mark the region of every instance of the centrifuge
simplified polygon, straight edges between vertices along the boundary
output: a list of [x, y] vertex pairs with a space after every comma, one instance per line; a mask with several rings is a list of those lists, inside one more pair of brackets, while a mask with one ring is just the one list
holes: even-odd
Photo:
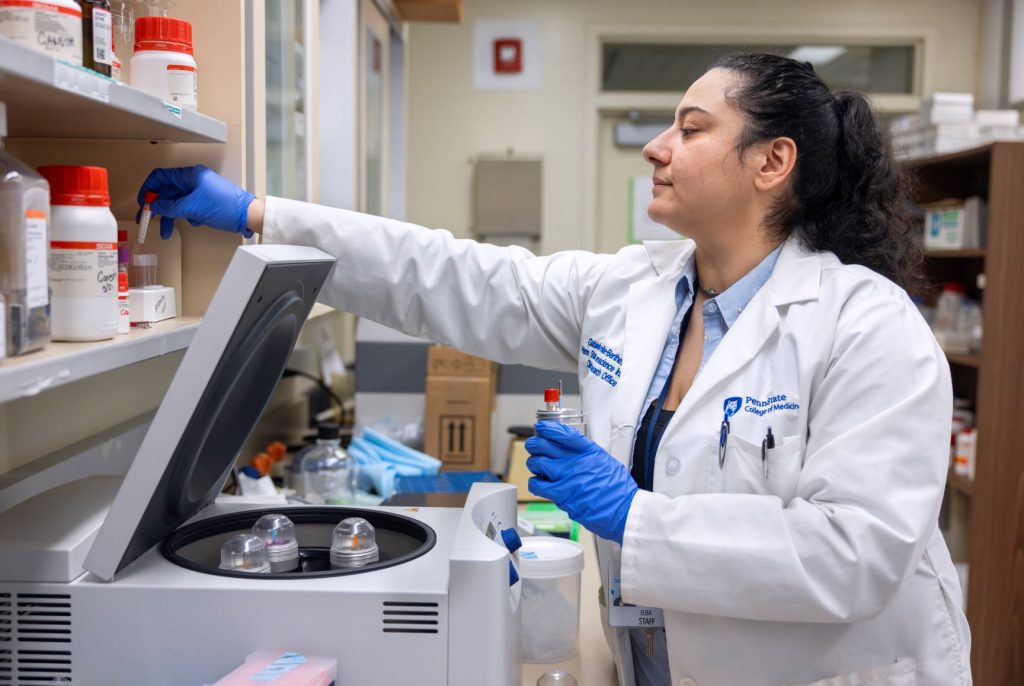
[[[316, 249], [292, 246], [249, 246], [238, 249], [122, 483], [95, 478], [60, 485], [0, 515], [0, 686], [59, 683], [88, 686], [198, 686], [216, 681], [257, 649], [286, 650], [338, 659], [338, 685], [468, 684], [511, 685], [519, 683], [519, 594], [515, 487], [507, 484], [475, 484], [463, 509], [222, 504], [214, 502], [238, 452], [270, 399], [308, 314], [335, 261]], [[50, 517], [66, 523], [47, 527]], [[366, 531], [375, 536], [368, 549]]]

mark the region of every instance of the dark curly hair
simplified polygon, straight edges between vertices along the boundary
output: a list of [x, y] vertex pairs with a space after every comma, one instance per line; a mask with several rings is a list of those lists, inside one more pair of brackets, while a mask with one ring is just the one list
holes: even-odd
[[746, 118], [746, 126], [738, 145], [740, 155], [755, 143], [786, 136], [796, 142], [797, 158], [792, 180], [791, 192], [775, 206], [766, 219], [768, 227], [784, 236], [795, 235], [808, 249], [832, 251], [842, 262], [863, 265], [888, 278], [913, 294], [924, 291], [923, 256], [916, 237], [922, 229], [909, 212], [908, 200], [912, 190], [912, 179], [892, 158], [889, 134], [862, 95], [848, 91], [832, 92], [807, 63], [771, 54], [743, 54], [720, 57], [708, 69], [722, 68], [738, 76], [737, 85], [725, 95]]

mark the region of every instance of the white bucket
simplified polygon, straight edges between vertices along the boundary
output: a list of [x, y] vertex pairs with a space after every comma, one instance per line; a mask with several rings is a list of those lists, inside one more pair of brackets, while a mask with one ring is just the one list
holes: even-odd
[[524, 537], [522, 548], [519, 552], [522, 583], [522, 605], [521, 652], [523, 661], [535, 663], [553, 663], [570, 659], [577, 654], [579, 627], [580, 587], [583, 564], [583, 548], [575, 542], [551, 536]]

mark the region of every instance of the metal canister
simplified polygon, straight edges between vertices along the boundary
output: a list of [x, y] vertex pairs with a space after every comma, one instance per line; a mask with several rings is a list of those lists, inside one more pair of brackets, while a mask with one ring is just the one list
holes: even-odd
[[581, 409], [562, 407], [561, 402], [561, 391], [557, 388], [545, 389], [544, 395], [545, 407], [536, 411], [536, 421], [556, 421], [574, 427], [585, 437], [588, 433], [585, 415]]

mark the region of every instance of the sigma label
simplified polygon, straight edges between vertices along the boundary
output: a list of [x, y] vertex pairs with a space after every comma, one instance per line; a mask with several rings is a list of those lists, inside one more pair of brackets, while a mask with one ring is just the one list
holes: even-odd
[[101, 297], [116, 293], [118, 277], [116, 243], [77, 241], [52, 241], [50, 245], [50, 283], [55, 297], [75, 298], [80, 297]]
[[0, 0], [0, 35], [26, 46], [39, 50], [54, 57], [78, 64], [82, 64], [81, 11], [42, 2], [27, 2], [23, 0]]
[[177, 105], [194, 109], [197, 105], [197, 72], [194, 66], [172, 64], [167, 66], [167, 72], [168, 90], [171, 102]]

